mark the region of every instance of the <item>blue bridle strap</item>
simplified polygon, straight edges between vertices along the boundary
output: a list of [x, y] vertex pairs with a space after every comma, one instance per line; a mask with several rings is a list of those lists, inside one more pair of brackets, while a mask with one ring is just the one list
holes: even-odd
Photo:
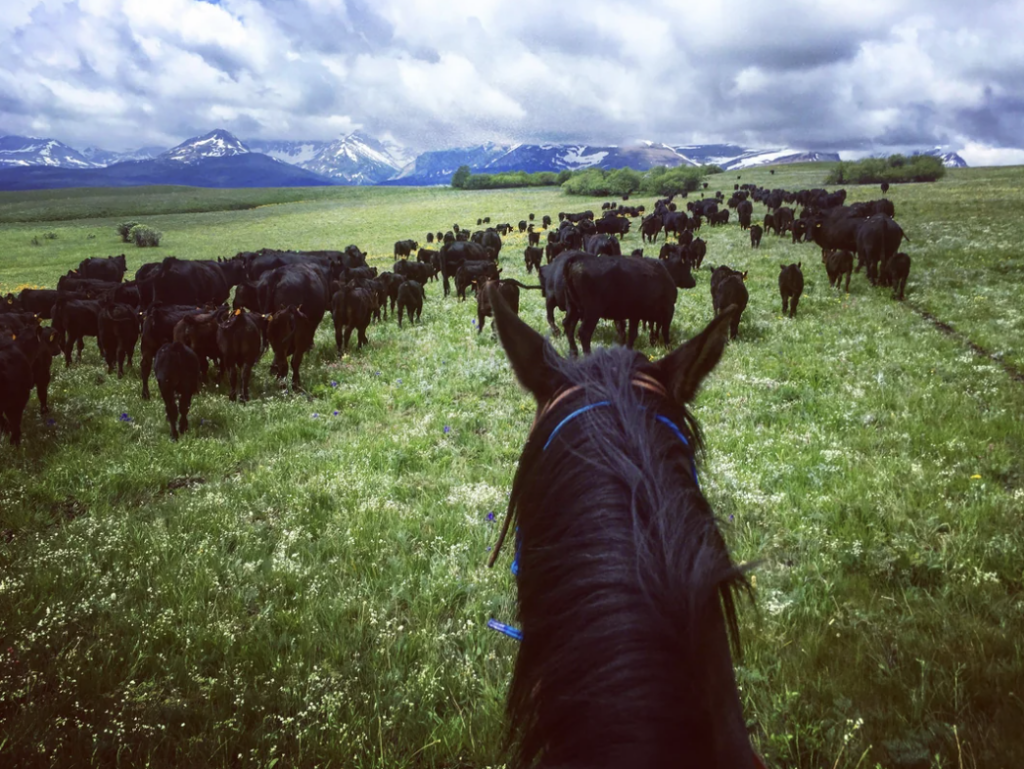
[[[597, 408], [611, 405], [611, 402], [606, 400], [586, 405], [573, 411], [559, 422], [552, 431], [543, 447], [542, 451], [548, 448], [559, 431], [568, 423], [582, 414]], [[521, 630], [491, 618], [486, 624], [489, 628], [506, 635], [518, 642], [522, 642], [523, 634]], [[669, 428], [688, 450], [692, 451], [689, 441], [678, 425], [662, 414], [655, 414], [656, 420]], [[521, 540], [516, 527], [516, 545], [514, 557], [511, 567], [511, 571], [514, 576], [518, 576], [519, 570], [519, 559], [521, 547]], [[690, 465], [693, 478], [696, 485], [700, 488], [695, 461], [691, 455]]]
[[586, 412], [601, 407], [611, 405], [611, 402], [606, 400], [584, 406], [572, 412], [558, 423], [549, 436], [542, 450], [546, 450], [550, 445], [555, 437], [564, 425]]

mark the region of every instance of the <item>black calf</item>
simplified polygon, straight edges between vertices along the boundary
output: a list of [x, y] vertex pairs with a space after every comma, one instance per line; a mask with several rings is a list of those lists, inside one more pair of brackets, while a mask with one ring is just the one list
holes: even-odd
[[162, 346], [156, 354], [154, 370], [159, 389], [165, 405], [167, 419], [170, 424], [172, 440], [176, 441], [181, 433], [187, 432], [188, 422], [187, 417], [193, 397], [199, 388], [200, 366], [198, 357], [188, 346], [180, 342], [174, 342]]
[[804, 280], [801, 270], [801, 263], [787, 265], [780, 265], [779, 286], [782, 302], [782, 311], [784, 315], [788, 312], [790, 317], [795, 317], [799, 300], [803, 290]]

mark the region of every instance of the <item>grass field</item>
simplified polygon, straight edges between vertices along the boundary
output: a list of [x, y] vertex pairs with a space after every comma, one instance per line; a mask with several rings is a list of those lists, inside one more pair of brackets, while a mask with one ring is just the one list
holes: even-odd
[[[225, 386], [210, 386], [193, 404], [191, 433], [172, 445], [160, 400], [142, 402], [136, 367], [121, 381], [108, 377], [93, 344], [81, 364], [55, 371], [49, 421], [30, 400], [21, 450], [0, 443], [0, 762], [5, 766], [186, 766], [479, 767], [502, 765], [503, 698], [516, 648], [483, 625], [490, 616], [512, 620], [514, 587], [505, 558], [494, 571], [484, 567], [519, 454], [533, 415], [533, 401], [519, 390], [490, 331], [475, 333], [475, 303], [445, 300], [432, 282], [420, 326], [371, 325], [369, 347], [338, 359], [328, 319], [302, 372], [306, 394], [281, 391], [261, 361], [249, 405], [230, 404]], [[1014, 236], [1024, 219], [1024, 168], [953, 170], [936, 185], [896, 185], [890, 192], [914, 262], [904, 304], [855, 275], [849, 297], [830, 290], [817, 249], [768, 236], [757, 252], [736, 225], [704, 231], [709, 263], [749, 270], [750, 307], [694, 409], [708, 441], [701, 481], [737, 560], [755, 562], [756, 603], [740, 608], [745, 654], [737, 671], [753, 740], [771, 767], [1014, 767], [1024, 765], [1024, 389], [1003, 367], [1024, 368], [1024, 308], [1017, 290], [1024, 262]], [[212, 258], [265, 247], [313, 249], [358, 245], [385, 268], [394, 242], [489, 216], [496, 222], [601, 206], [551, 189], [480, 192], [399, 188], [233, 191], [148, 189], [0, 194], [0, 294], [24, 285], [49, 286], [84, 257], [126, 253], [130, 270], [163, 257]], [[712, 317], [706, 268], [679, 300], [672, 338], [678, 345]], [[825, 165], [742, 171], [742, 181], [793, 189], [822, 185]], [[807, 284], [796, 320], [781, 317], [777, 265], [801, 260]], [[165, 232], [162, 247], [142, 250], [119, 242], [114, 226], [131, 217]], [[527, 282], [519, 233], [505, 239], [503, 273]], [[540, 296], [525, 291], [522, 316], [538, 329], [546, 328]], [[732, 190], [736, 173], [710, 177], [710, 189]], [[850, 188], [850, 201], [875, 198], [877, 190]], [[612, 343], [610, 324], [600, 324], [594, 343]], [[922, 313], [950, 324], [956, 335], [940, 332]]]

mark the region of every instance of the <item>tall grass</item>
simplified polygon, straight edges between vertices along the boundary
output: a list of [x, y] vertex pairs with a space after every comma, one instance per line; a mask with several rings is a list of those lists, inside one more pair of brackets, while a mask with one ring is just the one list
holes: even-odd
[[[172, 445], [160, 401], [141, 402], [136, 369], [120, 380], [107, 377], [94, 346], [81, 364], [55, 371], [49, 420], [30, 401], [22, 450], [0, 445], [0, 759], [10, 766], [135, 765], [403, 767], [500, 766], [503, 698], [516, 647], [483, 626], [489, 616], [512, 619], [514, 586], [506, 566], [484, 568], [518, 457], [532, 418], [532, 401], [519, 390], [489, 329], [477, 335], [473, 303], [442, 299], [438, 284], [429, 284], [422, 326], [371, 325], [369, 347], [339, 359], [326, 323], [302, 374], [308, 393], [281, 391], [261, 361], [249, 405], [228, 403], [225, 386], [211, 383], [193, 404], [193, 431]], [[849, 296], [830, 291], [816, 248], [767, 236], [757, 252], [736, 225], [701, 232], [710, 244], [706, 263], [748, 270], [751, 301], [739, 332], [695, 406], [709, 445], [701, 480], [736, 558], [755, 563], [756, 604], [741, 609], [745, 653], [737, 672], [754, 742], [773, 767], [1004, 767], [1024, 762], [1024, 598], [1024, 423], [1024, 389], [993, 362], [938, 331], [913, 310], [929, 310], [1007, 361], [1021, 361], [1022, 318], [1010, 278], [1022, 265], [1011, 231], [1023, 218], [1020, 168], [953, 171], [940, 183], [891, 189], [914, 263], [905, 304], [856, 276]], [[74, 218], [61, 217], [58, 202], [44, 227], [60, 236], [33, 247], [41, 223], [10, 224], [0, 231], [0, 292], [28, 284], [48, 286], [83, 258], [122, 252], [115, 224], [136, 215], [166, 233], [159, 249], [128, 251], [129, 268], [166, 255], [207, 259], [261, 247], [338, 248], [356, 242], [386, 267], [394, 241], [489, 217], [509, 222], [566, 208], [558, 191], [345, 190], [257, 208], [184, 213], [169, 199], [168, 210], [108, 210], [105, 190], [77, 200]], [[816, 166], [709, 176], [712, 190], [748, 181], [790, 188], [820, 185], [824, 171]], [[712, 317], [706, 269], [693, 290], [682, 292], [672, 330], [675, 344], [696, 332]], [[797, 319], [782, 318], [777, 265], [802, 260], [807, 284]], [[525, 234], [505, 238], [504, 273], [530, 284], [522, 262]], [[524, 292], [522, 317], [545, 328], [543, 305], [534, 292]], [[852, 188], [851, 201], [876, 197], [875, 188]], [[601, 323], [594, 343], [612, 343], [613, 331]], [[634, 231], [622, 247], [640, 247]]]

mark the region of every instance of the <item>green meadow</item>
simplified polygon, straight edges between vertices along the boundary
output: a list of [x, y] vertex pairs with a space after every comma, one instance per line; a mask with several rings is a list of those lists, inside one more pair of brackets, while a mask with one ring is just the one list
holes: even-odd
[[[497, 767], [505, 763], [502, 706], [516, 651], [514, 642], [484, 627], [489, 616], [514, 622], [514, 582], [504, 556], [494, 570], [485, 566], [533, 413], [489, 327], [477, 334], [474, 301], [443, 300], [440, 283], [428, 283], [422, 323], [399, 329], [393, 318], [368, 328], [369, 346], [337, 356], [328, 315], [301, 373], [306, 392], [285, 390], [268, 375], [269, 355], [257, 367], [250, 404], [229, 403], [226, 383], [210, 383], [193, 403], [190, 432], [172, 444], [161, 400], [141, 401], [137, 362], [122, 380], [107, 375], [94, 344], [69, 370], [55, 360], [48, 419], [29, 400], [20, 450], [0, 441], [0, 766]], [[678, 345], [710, 321], [709, 264], [747, 270], [751, 301], [733, 341], [693, 407], [708, 443], [700, 478], [736, 560], [750, 564], [755, 600], [740, 607], [743, 656], [735, 665], [753, 743], [770, 767], [1018, 767], [1024, 765], [1024, 403], [1024, 305], [1021, 299], [1024, 168], [954, 169], [935, 184], [896, 185], [890, 190], [913, 263], [904, 303], [855, 273], [849, 295], [830, 289], [818, 248], [767, 235], [758, 251], [736, 224], [700, 231], [709, 249], [695, 289], [680, 293], [671, 337]], [[164, 257], [215, 258], [260, 248], [329, 249], [358, 244], [382, 270], [390, 266], [393, 243], [490, 217], [494, 223], [599, 208], [603, 200], [569, 197], [556, 188], [468, 192], [448, 189], [354, 188], [219, 191], [181, 188], [0, 193], [0, 295], [27, 286], [49, 287], [85, 257], [127, 253], [129, 270]], [[810, 164], [712, 175], [708, 192], [746, 182], [791, 189], [822, 186], [828, 165]], [[802, 262], [806, 285], [796, 319], [782, 318], [777, 282], [780, 263]], [[114, 227], [130, 218], [164, 232], [160, 248], [122, 244]], [[507, 236], [500, 260], [505, 275], [532, 284], [522, 259], [526, 235]], [[547, 329], [540, 292], [523, 292], [521, 314], [534, 328]], [[849, 187], [849, 202], [879, 197], [873, 187]], [[613, 329], [603, 321], [594, 344], [613, 344]], [[622, 250], [640, 247], [636, 223]], [[664, 355], [640, 336], [645, 354]]]

